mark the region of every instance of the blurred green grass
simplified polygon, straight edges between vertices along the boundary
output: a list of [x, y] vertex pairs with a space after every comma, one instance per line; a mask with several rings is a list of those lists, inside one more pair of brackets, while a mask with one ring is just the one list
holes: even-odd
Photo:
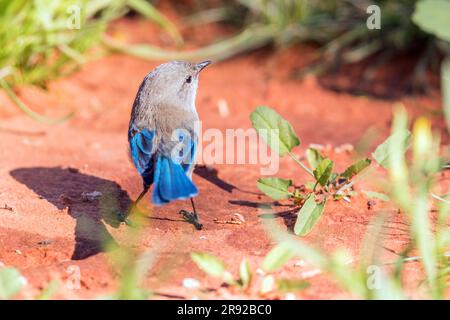
[[60, 1], [44, 0], [0, 0], [0, 85], [15, 103], [19, 107], [30, 116], [39, 121], [52, 123], [67, 119], [69, 115], [61, 119], [48, 119], [33, 112], [16, 96], [12, 88], [17, 85], [30, 84], [45, 87], [48, 80], [57, 77], [67, 75], [86, 61], [86, 53], [94, 46], [99, 43], [102, 36], [111, 22], [133, 10], [162, 27], [172, 38], [178, 44], [182, 42], [181, 36], [171, 22], [148, 2], [144, 0], [64, 0]]
[[[413, 68], [411, 80], [412, 87], [424, 92], [428, 88], [427, 73], [430, 69], [437, 74], [440, 70], [439, 60], [450, 52], [448, 40], [441, 37], [449, 27], [444, 14], [435, 19], [427, 19], [428, 15], [436, 15], [444, 5], [450, 3], [448, 0], [380, 0], [376, 1], [310, 0], [240, 0], [200, 1], [192, 5], [193, 15], [184, 19], [186, 25], [198, 25], [214, 22], [233, 24], [237, 27], [237, 33], [229, 38], [216, 41], [195, 50], [171, 50], [146, 43], [131, 45], [108, 36], [104, 33], [111, 22], [131, 11], [135, 12], [160, 26], [178, 45], [182, 44], [182, 38], [175, 25], [153, 6], [150, 0], [64, 0], [59, 1], [43, 0], [0, 0], [0, 84], [20, 108], [39, 121], [46, 120], [29, 110], [15, 95], [12, 87], [24, 84], [32, 84], [44, 87], [49, 79], [68, 74], [86, 61], [87, 52], [96, 44], [103, 43], [107, 48], [145, 59], [156, 60], [168, 60], [183, 59], [190, 60], [211, 59], [217, 61], [222, 60], [269, 45], [284, 46], [299, 43], [310, 43], [318, 46], [316, 58], [310, 65], [297, 73], [300, 78], [308, 73], [323, 74], [340, 64], [350, 64], [366, 61], [370, 62], [363, 74], [364, 80], [370, 80], [377, 69], [402, 54], [415, 52], [417, 62]], [[370, 30], [367, 26], [367, 20], [371, 14], [366, 11], [371, 4], [380, 7], [381, 30]], [[67, 10], [76, 4], [80, 9], [80, 29], [68, 29], [71, 12]]]

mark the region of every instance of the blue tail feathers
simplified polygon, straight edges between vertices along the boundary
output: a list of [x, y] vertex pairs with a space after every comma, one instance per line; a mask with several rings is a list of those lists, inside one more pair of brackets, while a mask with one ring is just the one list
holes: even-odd
[[155, 166], [154, 177], [153, 175], [154, 188], [152, 198], [152, 202], [157, 205], [162, 205], [174, 200], [185, 199], [198, 195], [198, 190], [191, 180], [186, 174], [181, 164], [174, 162], [168, 157], [162, 156], [158, 156]]
[[186, 173], [193, 164], [195, 152], [195, 143], [191, 140], [190, 157], [188, 163], [179, 163], [166, 156], [156, 154], [153, 145], [155, 132], [145, 129], [129, 137], [130, 143], [131, 157], [139, 173], [142, 177], [145, 184], [149, 186], [154, 184], [154, 188], [152, 198], [152, 202], [157, 205], [162, 205], [174, 200], [185, 199], [198, 195], [198, 190]]

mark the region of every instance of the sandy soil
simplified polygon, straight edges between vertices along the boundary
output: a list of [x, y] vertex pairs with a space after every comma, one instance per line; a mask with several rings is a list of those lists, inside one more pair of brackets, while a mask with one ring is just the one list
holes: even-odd
[[[126, 243], [129, 227], [119, 224], [111, 215], [112, 209], [125, 209], [141, 190], [141, 180], [127, 157], [127, 129], [129, 112], [137, 89], [144, 76], [158, 64], [116, 54], [90, 62], [72, 76], [50, 82], [48, 91], [30, 87], [19, 88], [19, 94], [33, 109], [53, 117], [76, 109], [76, 116], [64, 124], [48, 126], [34, 122], [15, 109], [2, 91], [0, 96], [0, 207], [5, 205], [13, 210], [0, 209], [0, 260], [4, 265], [18, 267], [28, 281], [23, 297], [35, 295], [52, 279], [60, 279], [63, 283], [55, 298], [94, 298], [110, 293], [117, 287], [117, 274], [100, 243], [104, 239], [109, 239], [119, 245]], [[325, 88], [313, 76], [301, 81], [292, 78], [292, 72], [306, 64], [312, 52], [309, 48], [296, 47], [273, 51], [267, 49], [213, 65], [202, 73], [197, 105], [204, 128], [250, 128], [249, 114], [258, 105], [272, 106], [292, 123], [303, 144], [296, 152], [301, 155], [310, 143], [330, 145], [329, 155], [337, 161], [338, 169], [343, 168], [353, 160], [350, 154], [333, 152], [334, 148], [346, 143], [355, 144], [369, 128], [375, 128], [379, 134], [377, 140], [382, 140], [389, 132], [393, 102], [402, 101], [414, 115], [423, 114], [430, 116], [438, 128], [445, 128], [436, 112], [440, 104], [439, 94], [434, 93], [428, 97], [403, 96], [397, 100], [382, 100], [336, 92]], [[147, 198], [141, 206], [148, 216], [137, 248], [157, 252], [157, 259], [145, 282], [147, 287], [156, 292], [155, 298], [218, 298], [243, 297], [243, 293], [220, 286], [220, 281], [205, 276], [190, 259], [189, 253], [193, 251], [209, 252], [221, 257], [235, 273], [241, 259], [247, 257], [255, 271], [274, 244], [264, 230], [263, 221], [271, 218], [284, 229], [291, 230], [296, 214], [283, 205], [274, 206], [275, 219], [258, 209], [259, 204], [270, 201], [258, 193], [255, 183], [259, 176], [259, 167], [255, 165], [216, 165], [212, 171], [202, 167], [197, 168], [194, 179], [200, 191], [197, 204], [205, 229], [199, 232], [179, 217], [178, 210], [189, 207], [189, 203], [180, 201], [160, 208], [153, 208]], [[371, 220], [382, 207], [378, 204], [371, 210], [367, 210], [367, 199], [360, 195], [351, 202], [331, 202], [315, 230], [304, 239], [329, 252], [340, 247], [347, 247], [356, 260], [360, 244]], [[314, 275], [314, 268], [293, 260], [276, 276], [297, 277], [310, 273], [311, 287], [295, 295], [299, 298], [343, 298], [349, 296], [323, 274]], [[393, 259], [408, 242], [407, 232], [408, 224], [392, 207], [383, 245], [383, 257], [388, 261]], [[119, 34], [129, 41], [150, 40], [157, 44], [166, 41], [155, 28], [140, 20], [122, 20], [113, 27], [112, 33]], [[190, 47], [207, 43], [213, 36], [225, 36], [231, 30], [211, 25], [211, 33], [206, 34], [197, 29], [186, 31]], [[280, 176], [292, 177], [300, 184], [308, 178], [287, 158], [281, 162]], [[199, 279], [204, 287], [212, 289], [207, 293], [183, 287], [182, 280], [189, 277]], [[228, 220], [235, 213], [241, 214], [246, 222], [241, 225], [216, 224], [213, 219]], [[73, 266], [80, 267], [81, 288], [67, 289], [73, 276]], [[419, 265], [411, 262], [408, 266], [409, 281], [416, 282], [421, 272]], [[100, 191], [104, 194], [101, 200], [83, 201], [82, 192]], [[221, 99], [227, 102], [230, 113], [227, 117], [220, 116], [218, 104]], [[363, 180], [356, 188], [360, 190], [369, 187]], [[244, 296], [259, 298], [253, 291]]]

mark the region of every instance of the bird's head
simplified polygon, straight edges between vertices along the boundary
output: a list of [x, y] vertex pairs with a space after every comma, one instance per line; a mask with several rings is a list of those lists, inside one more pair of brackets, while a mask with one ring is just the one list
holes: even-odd
[[154, 103], [164, 105], [168, 105], [181, 108], [195, 108], [195, 100], [197, 91], [200, 72], [212, 62], [210, 61], [205, 61], [197, 64], [184, 61], [172, 61], [159, 66], [146, 77], [146, 83], [148, 81], [147, 92], [150, 96], [145, 97]]

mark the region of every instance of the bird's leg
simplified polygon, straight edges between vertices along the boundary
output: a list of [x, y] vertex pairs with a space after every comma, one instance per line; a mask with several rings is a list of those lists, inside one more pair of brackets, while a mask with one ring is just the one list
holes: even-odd
[[129, 209], [126, 213], [119, 212], [118, 215], [118, 217], [119, 221], [124, 222], [128, 224], [128, 220], [127, 219], [128, 217], [133, 211], [141, 200], [146, 194], [149, 190], [150, 186], [144, 183], [143, 186], [143, 190], [136, 200], [133, 202]]
[[181, 210], [180, 213], [186, 221], [187, 221], [193, 224], [197, 230], [201, 230], [203, 227], [203, 226], [199, 221], [195, 206], [193, 198], [190, 198], [190, 199], [192, 206], [193, 211], [191, 212], [185, 210]]
[[148, 191], [150, 187], [150, 186], [144, 183], [143, 187], [143, 191], [141, 193], [135, 201], [132, 206], [132, 209], [134, 209], [145, 195]]

